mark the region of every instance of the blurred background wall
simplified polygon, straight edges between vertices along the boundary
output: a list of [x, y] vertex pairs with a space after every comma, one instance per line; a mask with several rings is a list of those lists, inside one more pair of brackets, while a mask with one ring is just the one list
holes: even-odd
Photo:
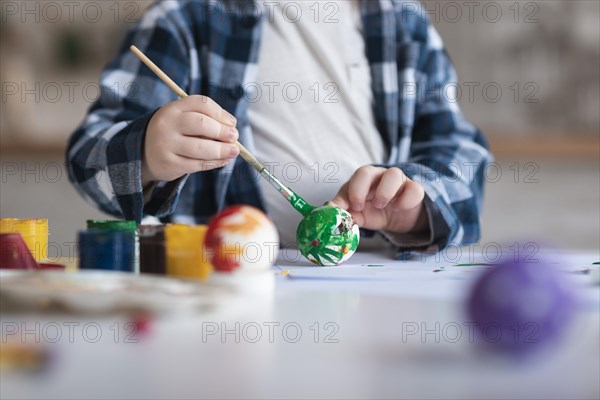
[[[600, 240], [600, 15], [599, 1], [559, 0], [553, 1], [439, 1], [409, 2], [406, 7], [423, 7], [438, 29], [458, 70], [457, 98], [465, 114], [487, 134], [498, 163], [489, 172], [484, 214], [484, 234], [481, 242], [545, 241], [569, 248], [598, 249]], [[74, 242], [76, 230], [84, 227], [85, 219], [105, 217], [83, 201], [69, 184], [64, 165], [64, 152], [67, 138], [82, 119], [87, 109], [98, 96], [97, 80], [102, 67], [120, 45], [124, 32], [135, 25], [151, 1], [1, 1], [0, 6], [0, 75], [2, 82], [2, 99], [0, 111], [0, 146], [2, 170], [0, 193], [0, 216], [5, 217], [50, 217], [53, 242]]]

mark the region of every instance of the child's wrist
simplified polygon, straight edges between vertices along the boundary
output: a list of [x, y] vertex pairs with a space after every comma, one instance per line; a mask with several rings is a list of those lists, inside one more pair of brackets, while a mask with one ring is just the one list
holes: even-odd
[[148, 167], [145, 161], [142, 161], [141, 174], [141, 179], [142, 187], [145, 188], [153, 183], [155, 180], [154, 178], [148, 169]]
[[414, 227], [411, 232], [415, 234], [429, 234], [431, 230], [427, 209], [426, 205], [422, 203], [420, 212]]

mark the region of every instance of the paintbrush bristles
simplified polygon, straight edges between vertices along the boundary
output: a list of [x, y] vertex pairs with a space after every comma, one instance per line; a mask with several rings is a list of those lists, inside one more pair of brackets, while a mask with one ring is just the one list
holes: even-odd
[[[141, 51], [135, 46], [131, 44], [130, 49], [149, 69], [150, 69], [174, 92], [181, 98], [188, 97], [187, 93], [182, 89], [169, 77]], [[260, 173], [264, 170], [264, 166], [240, 143], [237, 140], [235, 143], [240, 150], [240, 156]]]

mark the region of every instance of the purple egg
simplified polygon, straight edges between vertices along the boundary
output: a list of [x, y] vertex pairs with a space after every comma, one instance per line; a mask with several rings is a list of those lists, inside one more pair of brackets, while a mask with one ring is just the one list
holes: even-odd
[[490, 347], [501, 351], [521, 354], [547, 347], [548, 344], [556, 343], [567, 329], [575, 312], [575, 296], [566, 280], [566, 276], [544, 260], [516, 262], [510, 258], [484, 272], [477, 281], [468, 299], [467, 309], [478, 341], [491, 345]]

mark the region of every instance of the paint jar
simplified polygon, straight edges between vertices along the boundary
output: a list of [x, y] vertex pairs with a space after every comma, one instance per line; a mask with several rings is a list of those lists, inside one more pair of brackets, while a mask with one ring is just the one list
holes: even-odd
[[204, 240], [208, 227], [205, 225], [192, 226], [188, 225], [173, 224], [165, 226], [165, 237], [167, 260], [167, 274], [172, 277], [189, 278], [204, 280], [208, 279], [212, 270], [212, 266], [210, 263], [204, 247]]
[[0, 233], [0, 269], [37, 269], [37, 264], [23, 239], [19, 233]]
[[166, 275], [166, 257], [165, 242], [164, 225], [143, 225], [139, 227], [140, 266], [140, 272], [143, 273]]
[[79, 232], [79, 268], [82, 270], [110, 270], [128, 272], [133, 272], [136, 247], [136, 233], [125, 230], [90, 229]]
[[139, 245], [137, 229], [137, 225], [135, 221], [121, 220], [87, 220], [86, 222], [88, 230], [95, 230], [120, 231], [130, 232], [134, 234], [135, 241], [134, 254], [132, 261], [132, 267], [131, 272], [139, 273]]
[[13, 218], [2, 218], [4, 219], [0, 219], [0, 233], [12, 233], [13, 231], [13, 223], [15, 219]]
[[0, 220], [0, 233], [19, 233], [36, 262], [40, 262], [47, 259], [48, 241], [48, 219], [15, 219], [9, 218]]
[[135, 232], [137, 228], [136, 221], [116, 220], [86, 220], [87, 229], [96, 229], [111, 230], [113, 231], [118, 230], [122, 230]]

